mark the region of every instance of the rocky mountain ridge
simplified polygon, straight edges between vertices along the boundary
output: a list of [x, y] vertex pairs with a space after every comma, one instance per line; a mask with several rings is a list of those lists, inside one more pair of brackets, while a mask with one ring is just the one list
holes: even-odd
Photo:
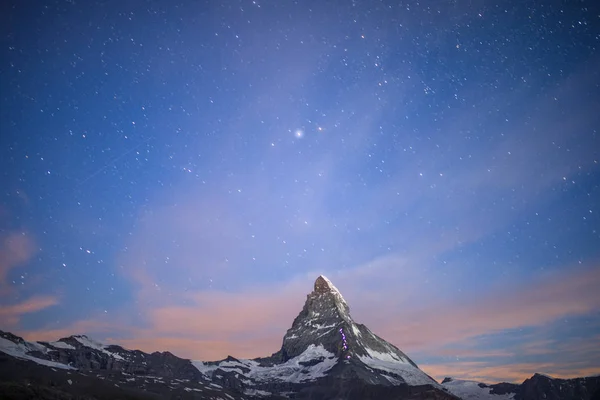
[[486, 385], [475, 382], [446, 379], [441, 385], [424, 372], [403, 352], [352, 319], [348, 305], [339, 291], [325, 276], [319, 276], [302, 309], [284, 336], [280, 350], [270, 356], [248, 360], [231, 357], [215, 362], [192, 361], [180, 358], [168, 352], [147, 353], [99, 343], [84, 335], [69, 336], [53, 342], [29, 342], [8, 332], [0, 332], [0, 393], [13, 393], [2, 398], [33, 398], [50, 399], [87, 398], [91, 399], [136, 398], [224, 399], [228, 400], [255, 399], [383, 399], [423, 399], [454, 400], [458, 398], [508, 400], [552, 400], [599, 399], [598, 379], [547, 381], [537, 375], [520, 385], [510, 384]]
[[418, 368], [416, 364], [397, 348], [374, 334], [364, 325], [355, 323], [350, 314], [350, 309], [340, 292], [325, 276], [319, 276], [315, 281], [313, 291], [308, 295], [304, 306], [284, 336], [280, 350], [270, 356], [251, 360], [242, 360], [231, 357], [221, 361], [206, 363], [198, 362], [194, 365], [210, 380], [245, 393], [252, 392], [285, 396], [291, 398], [313, 398], [378, 399], [383, 390], [389, 398], [427, 398], [450, 399], [456, 398], [444, 390], [441, 385]]
[[450, 392], [463, 399], [494, 400], [600, 400], [600, 376], [566, 379], [554, 378], [544, 374], [536, 373], [531, 378], [526, 379], [522, 384], [508, 383], [504, 382], [490, 385], [474, 381], [455, 379], [448, 377], [442, 381], [442, 385]]

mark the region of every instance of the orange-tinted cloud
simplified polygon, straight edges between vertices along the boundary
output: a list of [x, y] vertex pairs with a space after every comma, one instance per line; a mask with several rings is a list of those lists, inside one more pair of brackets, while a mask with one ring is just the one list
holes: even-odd
[[0, 320], [2, 320], [3, 327], [11, 328], [16, 326], [19, 322], [22, 315], [39, 311], [58, 304], [58, 300], [56, 297], [48, 296], [42, 297], [34, 297], [20, 303], [12, 305], [6, 305], [0, 306]]
[[402, 307], [395, 316], [380, 326], [380, 332], [387, 339], [398, 345], [415, 349], [420, 348], [429, 348], [434, 344], [439, 346], [464, 340], [475, 336], [528, 326], [539, 326], [553, 321], [561, 317], [572, 315], [583, 315], [600, 309], [600, 297], [597, 293], [597, 289], [600, 285], [600, 269], [577, 271], [568, 271], [551, 275], [537, 281], [526, 282], [511, 289], [500, 286], [482, 296], [475, 298], [461, 297], [454, 301], [450, 300], [435, 305], [429, 302]]
[[[242, 292], [230, 293], [215, 291], [188, 294], [183, 297], [188, 305], [174, 304], [173, 299], [156, 289], [156, 294], [166, 305], [140, 309], [145, 317], [145, 322], [143, 327], [131, 323], [124, 314], [113, 316], [100, 315], [93, 319], [83, 320], [58, 328], [50, 326], [38, 330], [16, 331], [29, 340], [53, 340], [74, 334], [88, 334], [99, 340], [149, 352], [160, 351], [169, 351], [181, 357], [206, 360], [220, 359], [230, 355], [242, 358], [250, 358], [267, 355], [279, 350], [283, 336], [297, 314], [301, 310], [310, 281], [300, 279], [274, 289], [267, 287], [258, 287]], [[181, 301], [182, 297], [175, 299]]]
[[274, 290], [264, 287], [237, 293], [229, 293], [214, 291], [191, 294], [187, 296], [189, 305], [167, 305], [147, 310], [148, 328], [138, 329], [131, 339], [116, 340], [131, 347], [150, 350], [167, 349], [183, 356], [198, 359], [217, 359], [232, 355], [236, 357], [248, 358], [269, 355], [279, 349], [283, 336], [302, 307], [306, 290], [306, 282], [299, 280], [279, 287]]
[[86, 319], [64, 324], [64, 325], [57, 324], [38, 329], [31, 330], [15, 329], [15, 333], [30, 341], [53, 341], [65, 337], [78, 334], [91, 334], [92, 337], [103, 340], [110, 336], [113, 333], [125, 329], [128, 333], [135, 329], [131, 326], [125, 324], [125, 319], [121, 316], [104, 316], [98, 315], [94, 318]]
[[228, 354], [238, 358], [252, 358], [260, 356], [266, 356], [278, 350], [278, 346], [274, 346], [274, 343], [281, 343], [281, 337], [277, 335], [273, 335], [235, 342], [227, 340], [205, 340], [186, 337], [157, 337], [122, 339], [114, 339], [109, 341], [127, 348], [141, 350], [149, 353], [157, 351], [168, 351], [180, 357], [189, 359], [206, 361], [224, 359]]
[[[532, 376], [534, 372], [544, 373], [559, 378], [568, 378], [594, 375], [600, 373], [600, 365], [596, 360], [600, 359], [600, 336], [596, 335], [583, 340], [579, 337], [550, 340], [546, 339], [534, 339], [538, 334], [525, 335], [524, 340], [515, 343], [500, 351], [488, 351], [484, 346], [480, 349], [475, 348], [476, 344], [471, 340], [463, 342], [462, 346], [472, 346], [471, 348], [434, 350], [439, 356], [452, 356], [453, 361], [438, 363], [424, 363], [419, 366], [437, 379], [442, 379], [447, 376], [461, 379], [476, 380], [491, 383], [496, 383], [502, 381], [515, 382], [519, 383]], [[526, 362], [514, 361], [520, 358], [532, 358], [532, 354], [537, 362]]]
[[503, 365], [494, 365], [484, 362], [458, 362], [442, 364], [423, 364], [418, 366], [441, 383], [444, 377], [460, 377], [460, 379], [473, 380], [488, 383], [509, 382], [516, 383], [520, 383], [529, 378], [536, 372], [545, 373], [556, 378], [567, 378], [591, 376], [600, 374], [600, 366], [596, 367], [580, 367], [576, 365], [566, 365], [558, 362], [554, 363], [526, 363]]

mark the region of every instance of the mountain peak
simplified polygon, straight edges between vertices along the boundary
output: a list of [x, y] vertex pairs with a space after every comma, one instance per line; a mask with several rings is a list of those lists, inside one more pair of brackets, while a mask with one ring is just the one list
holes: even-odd
[[337, 289], [328, 278], [323, 275], [319, 275], [315, 281], [314, 286], [314, 291], [321, 292], [329, 291], [333, 291], [334, 290], [339, 292]]
[[[291, 327], [284, 336], [281, 349], [264, 361], [280, 365], [298, 362], [305, 363], [307, 356], [315, 366], [326, 361], [327, 369], [333, 374], [357, 376], [371, 384], [395, 385], [402, 384], [440, 386], [437, 382], [422, 372], [414, 362], [395, 346], [376, 335], [364, 325], [356, 323], [351, 316], [349, 307], [338, 289], [323, 274], [316, 278], [313, 291], [308, 294], [303, 308], [294, 320]], [[383, 371], [383, 375], [379, 376], [376, 371]]]
[[323, 275], [319, 275], [315, 281], [314, 285], [314, 289], [312, 295], [317, 295], [329, 294], [333, 295], [334, 301], [339, 311], [343, 315], [348, 315], [349, 307], [341, 293], [333, 284], [328, 278]]

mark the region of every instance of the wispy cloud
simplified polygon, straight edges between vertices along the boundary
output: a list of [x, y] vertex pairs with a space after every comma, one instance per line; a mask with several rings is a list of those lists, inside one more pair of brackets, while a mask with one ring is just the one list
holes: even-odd
[[34, 240], [31, 235], [25, 232], [16, 231], [12, 231], [0, 238], [0, 295], [5, 295], [10, 292], [10, 288], [8, 284], [8, 279], [10, 271], [25, 264], [37, 251]]
[[[397, 300], [393, 292], [387, 292], [387, 296], [381, 295], [379, 304], [362, 305], [357, 315], [369, 319], [366, 309], [377, 309], [389, 301], [393, 302], [396, 311], [394, 317], [376, 321], [382, 335], [398, 345], [418, 349], [439, 346], [485, 334], [522, 327], [542, 325], [566, 316], [583, 315], [600, 310], [600, 299], [597, 295], [597, 288], [600, 283], [600, 268], [570, 269], [565, 268], [542, 277], [531, 278], [518, 283], [504, 281], [486, 286], [486, 293], [475, 293], [452, 291], [441, 292], [433, 296], [422, 296], [423, 284], [420, 292], [415, 290], [411, 294]], [[348, 289], [360, 293], [361, 280], [356, 282]]]
[[527, 363], [504, 365], [495, 365], [494, 363], [478, 362], [456, 362], [441, 364], [423, 364], [419, 367], [440, 382], [445, 377], [454, 377], [460, 379], [473, 380], [491, 384], [501, 382], [521, 383], [526, 379], [530, 378], [535, 372], [544, 373], [554, 377], [563, 379], [596, 375], [600, 373], [600, 367], [581, 367], [577, 365], [571, 365], [562, 363], [559, 361], [552, 363]]
[[26, 329], [18, 328], [13, 331], [27, 340], [34, 341], [53, 341], [65, 337], [78, 334], [88, 334], [96, 338], [104, 340], [110, 338], [113, 333], [126, 331], [131, 332], [134, 328], [131, 324], [127, 324], [127, 318], [123, 315], [114, 316], [98, 315], [94, 315], [93, 317], [76, 321], [52, 323], [38, 329]]
[[[223, 292], [215, 291], [192, 293], [186, 295], [187, 305], [172, 304], [145, 310], [147, 327], [143, 328], [128, 327], [123, 339], [119, 341], [137, 348], [151, 349], [164, 348], [173, 351], [182, 356], [205, 360], [222, 358], [228, 355], [245, 358], [249, 358], [268, 355], [279, 349], [283, 335], [290, 326], [294, 316], [292, 310], [300, 310], [304, 302], [305, 283], [300, 280], [276, 287], [268, 286], [257, 287], [241, 292]], [[163, 347], [166, 342], [172, 347]]]
[[0, 306], [0, 317], [4, 329], [16, 327], [23, 315], [40, 311], [52, 306], [59, 304], [58, 298], [51, 296], [40, 297], [36, 296], [19, 303], [10, 305], [4, 305]]

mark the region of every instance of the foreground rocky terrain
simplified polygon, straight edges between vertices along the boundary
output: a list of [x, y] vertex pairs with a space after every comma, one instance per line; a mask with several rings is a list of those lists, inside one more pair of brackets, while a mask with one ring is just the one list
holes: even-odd
[[0, 332], [0, 398], [5, 399], [248, 399], [430, 399], [443, 400], [466, 399], [529, 400], [548, 399], [553, 400], [600, 399], [600, 377], [565, 380], [555, 379], [537, 374], [520, 385], [504, 383], [490, 386], [475, 382], [446, 379], [440, 384], [421, 370], [406, 354], [351, 318], [348, 305], [341, 294], [327, 278], [321, 276], [315, 281], [314, 290], [308, 295], [304, 306], [284, 336], [281, 349], [270, 356], [249, 360], [230, 357], [220, 361], [210, 362], [193, 361], [177, 357], [168, 352], [147, 353], [99, 343], [83, 335], [70, 336], [54, 342], [28, 342], [8, 332]]
[[465, 400], [469, 399], [520, 400], [600, 400], [600, 376], [569, 379], [560, 379], [537, 373], [520, 384], [508, 383], [501, 383], [489, 385], [479, 382], [445, 378], [441, 384], [452, 393]]

